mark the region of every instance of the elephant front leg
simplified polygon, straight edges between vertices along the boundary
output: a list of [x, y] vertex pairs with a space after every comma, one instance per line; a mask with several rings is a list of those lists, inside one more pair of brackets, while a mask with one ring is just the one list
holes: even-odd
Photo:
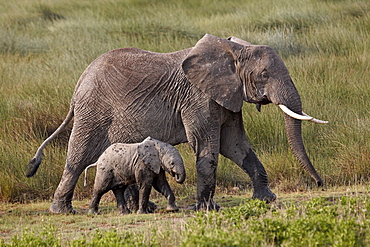
[[216, 184], [217, 158], [202, 157], [198, 158], [196, 166], [197, 166], [197, 197], [198, 203], [194, 206], [194, 210], [219, 210], [220, 206], [214, 202], [213, 198], [215, 191]]
[[154, 189], [161, 193], [161, 194], [167, 198], [167, 205], [166, 210], [167, 212], [171, 212], [178, 211], [179, 209], [176, 204], [175, 201], [175, 197], [173, 192], [167, 181], [164, 171], [162, 170], [157, 178], [154, 182], [153, 185]]
[[268, 181], [267, 174], [263, 166], [252, 149], [250, 147], [249, 152], [245, 158], [243, 159], [241, 167], [250, 177], [252, 181], [254, 190], [253, 193], [253, 198], [268, 202], [271, 202], [276, 200], [276, 195], [269, 189], [268, 185]]
[[270, 202], [276, 200], [276, 195], [269, 189], [268, 184], [268, 179], [267, 174], [263, 166], [250, 146], [245, 134], [242, 117], [241, 113], [233, 113], [229, 118], [224, 124], [221, 130], [221, 140], [220, 153], [226, 157], [233, 161], [239, 166], [248, 174], [252, 181], [254, 190], [253, 197], [264, 201]]
[[148, 205], [150, 193], [151, 191], [152, 183], [140, 183], [139, 181], [139, 208], [137, 212], [137, 214], [145, 214], [149, 213], [148, 210]]

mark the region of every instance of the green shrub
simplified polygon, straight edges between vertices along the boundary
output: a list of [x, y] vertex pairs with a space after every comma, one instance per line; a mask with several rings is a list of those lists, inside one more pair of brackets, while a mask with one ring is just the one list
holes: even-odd
[[181, 246], [299, 246], [362, 246], [367, 244], [369, 240], [366, 236], [366, 232], [370, 230], [368, 221], [359, 221], [360, 212], [345, 213], [349, 200], [356, 204], [359, 211], [364, 206], [361, 202], [361, 197], [353, 198], [346, 197], [341, 199], [336, 202], [329, 202], [322, 198], [315, 198], [298, 206], [296, 205], [285, 205], [287, 208], [285, 212], [278, 209], [273, 210], [270, 206], [260, 202], [251, 200], [242, 205], [219, 212], [198, 213], [196, 217], [192, 222], [188, 222], [188, 226]]

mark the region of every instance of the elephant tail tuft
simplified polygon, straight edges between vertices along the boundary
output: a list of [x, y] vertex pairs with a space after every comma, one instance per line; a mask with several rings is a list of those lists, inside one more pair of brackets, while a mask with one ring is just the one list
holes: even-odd
[[74, 103], [72, 102], [68, 113], [62, 124], [54, 131], [54, 133], [49, 136], [41, 145], [37, 151], [35, 156], [34, 157], [29, 163], [28, 165], [29, 169], [26, 175], [27, 177], [31, 177], [34, 176], [37, 171], [42, 159], [42, 151], [48, 143], [58, 135], [61, 131], [65, 129], [65, 128], [74, 116]]
[[26, 175], [27, 177], [31, 177], [34, 176], [37, 171], [42, 159], [42, 153], [41, 155], [37, 155], [30, 161], [28, 165], [29, 167], [29, 169]]

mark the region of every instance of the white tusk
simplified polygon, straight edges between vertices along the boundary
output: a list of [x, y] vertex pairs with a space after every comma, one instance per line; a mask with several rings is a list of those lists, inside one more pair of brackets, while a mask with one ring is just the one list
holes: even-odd
[[285, 113], [291, 117], [299, 120], [307, 120], [311, 121], [313, 118], [314, 120], [314, 118], [307, 115], [305, 116], [298, 114], [292, 111], [287, 107], [284, 105], [278, 105], [284, 113]]
[[[321, 120], [311, 117], [313, 119], [309, 120], [315, 123], [322, 124], [328, 124], [328, 121], [325, 121]], [[310, 117], [310, 116], [303, 112], [302, 113], [303, 115], [309, 117]]]

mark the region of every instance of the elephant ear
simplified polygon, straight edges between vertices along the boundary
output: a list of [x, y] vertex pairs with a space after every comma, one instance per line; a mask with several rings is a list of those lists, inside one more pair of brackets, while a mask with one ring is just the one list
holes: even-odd
[[155, 173], [159, 174], [161, 167], [161, 163], [158, 151], [157, 150], [154, 145], [154, 142], [150, 139], [152, 138], [148, 138], [138, 145], [138, 156], [141, 161], [151, 170]]
[[243, 102], [243, 94], [242, 83], [236, 72], [236, 57], [234, 51], [240, 50], [245, 46], [212, 35], [206, 34], [202, 39], [197, 42], [183, 62], [182, 65], [183, 70], [187, 78], [192, 84], [196, 86], [204, 93], [219, 104], [229, 110], [236, 112], [240, 112]]

